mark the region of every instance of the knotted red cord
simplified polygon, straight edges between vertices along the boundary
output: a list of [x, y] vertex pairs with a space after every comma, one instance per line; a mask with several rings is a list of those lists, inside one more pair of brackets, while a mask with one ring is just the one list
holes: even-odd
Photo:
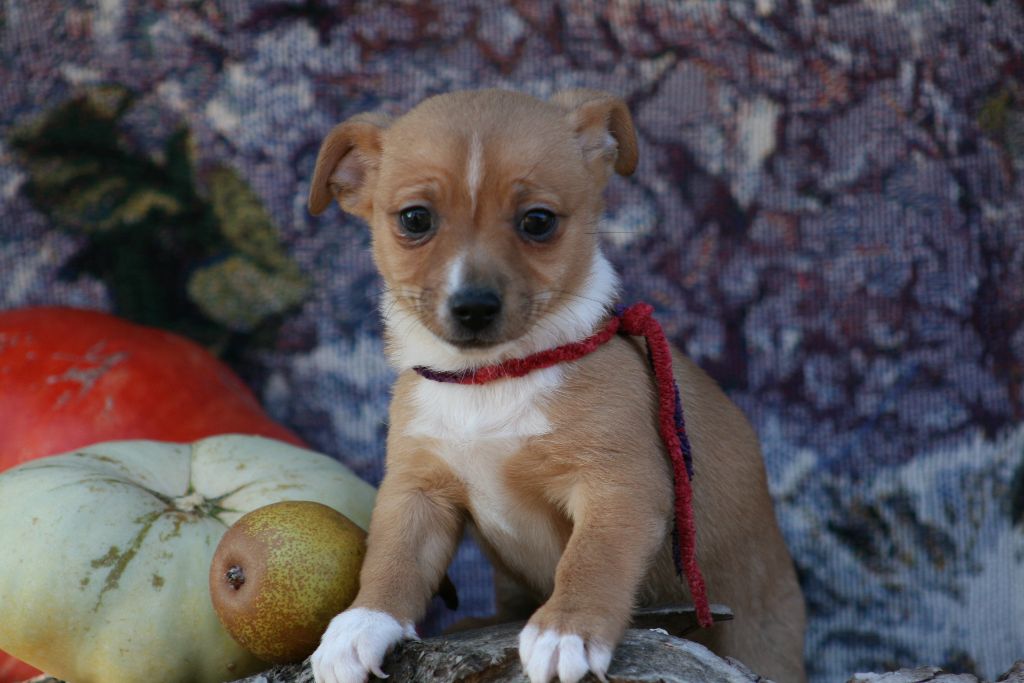
[[645, 338], [658, 392], [658, 414], [659, 430], [673, 466], [675, 503], [674, 557], [678, 571], [685, 572], [696, 610], [698, 623], [706, 629], [713, 623], [703, 577], [696, 560], [696, 538], [692, 506], [691, 473], [692, 467], [691, 450], [683, 419], [682, 404], [672, 370], [671, 348], [660, 325], [652, 316], [654, 309], [647, 303], [638, 303], [616, 313], [601, 330], [588, 338], [536, 353], [520, 359], [511, 359], [498, 364], [461, 372], [440, 371], [422, 366], [412, 368], [422, 377], [435, 381], [463, 384], [483, 384], [500, 379], [521, 377], [535, 370], [578, 359], [594, 351], [618, 333]]

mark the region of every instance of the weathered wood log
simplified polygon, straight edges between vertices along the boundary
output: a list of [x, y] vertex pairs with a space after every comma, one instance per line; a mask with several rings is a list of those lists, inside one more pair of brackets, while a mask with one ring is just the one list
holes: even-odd
[[[396, 683], [526, 683], [518, 658], [518, 635], [522, 624], [503, 624], [491, 627], [401, 644], [386, 658], [383, 668]], [[609, 683], [680, 683], [698, 681], [705, 683], [771, 683], [734, 660], [718, 657], [701, 645], [667, 634], [660, 630], [630, 629], [616, 651], [608, 676]], [[936, 667], [920, 667], [887, 673], [855, 674], [847, 683], [980, 683], [976, 676], [965, 674], [949, 674]], [[279, 666], [233, 683], [314, 683], [308, 661], [300, 664]], [[1024, 659], [996, 680], [1003, 683], [1024, 683]], [[62, 683], [54, 678], [39, 677], [31, 683]], [[586, 681], [597, 680], [589, 676]]]
[[[389, 657], [384, 667], [394, 681], [480, 683], [525, 682], [515, 652], [508, 654], [508, 626], [482, 630], [498, 632], [485, 634], [475, 630], [461, 645], [449, 643], [446, 648], [435, 642], [449, 639], [435, 639], [403, 645]], [[680, 681], [770, 683], [733, 660], [718, 658], [699, 645], [652, 631], [630, 630], [617, 652], [608, 677], [610, 683], [673, 683]], [[847, 683], [983, 683], [973, 675], [947, 673], [936, 667], [927, 666], [885, 673], [855, 674]], [[234, 683], [313, 683], [312, 673], [307, 663], [276, 668]], [[996, 680], [1000, 683], [1024, 683], [1024, 659]], [[481, 636], [489, 643], [477, 652], [473, 644]], [[458, 659], [465, 646], [470, 646], [468, 661]], [[657, 671], [657, 666], [680, 667]]]
[[[518, 647], [519, 624], [503, 624], [447, 636], [403, 643], [388, 656], [383, 666], [391, 681], [414, 683], [521, 683], [526, 681], [519, 662]], [[767, 679], [756, 676], [740, 665], [718, 657], [701, 645], [654, 630], [630, 629], [615, 653], [607, 679], [613, 683], [688, 683], [695, 681], [710, 683], [767, 683]], [[300, 664], [281, 666], [235, 683], [314, 683], [309, 663]]]
[[[924, 666], [911, 669], [902, 669], [896, 672], [857, 674], [850, 678], [848, 683], [978, 683], [978, 679], [973, 675], [947, 673], [934, 666]], [[999, 683], [1024, 683], [1024, 660], [1019, 660], [1005, 673], [997, 679]]]

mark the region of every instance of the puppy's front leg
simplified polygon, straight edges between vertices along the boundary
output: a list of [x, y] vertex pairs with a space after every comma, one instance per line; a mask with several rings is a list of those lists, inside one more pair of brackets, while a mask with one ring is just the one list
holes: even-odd
[[574, 683], [591, 671], [603, 681], [615, 648], [629, 622], [636, 593], [654, 555], [664, 542], [669, 513], [664, 504], [665, 496], [620, 482], [606, 481], [578, 486], [569, 497], [568, 507], [574, 523], [573, 531], [557, 567], [553, 592], [549, 600], [533, 615], [520, 635], [520, 658], [531, 683], [547, 683], [557, 674], [562, 683]]
[[367, 539], [367, 552], [360, 576], [360, 590], [351, 607], [332, 620], [310, 660], [316, 683], [363, 683], [371, 672], [385, 678], [380, 666], [387, 652], [401, 640], [416, 638], [414, 623], [421, 618], [449, 563], [461, 532], [463, 515], [457, 483], [442, 467], [429, 465], [433, 456], [422, 453], [408, 465], [393, 461], [389, 453], [389, 468], [378, 493]]

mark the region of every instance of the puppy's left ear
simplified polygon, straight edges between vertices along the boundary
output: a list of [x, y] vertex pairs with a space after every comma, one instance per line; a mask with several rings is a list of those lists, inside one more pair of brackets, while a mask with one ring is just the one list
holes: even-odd
[[314, 215], [319, 215], [327, 208], [332, 198], [336, 198], [342, 209], [368, 220], [372, 209], [371, 197], [377, 174], [381, 152], [382, 134], [391, 122], [384, 114], [365, 113], [357, 115], [334, 127], [323, 141], [316, 162], [308, 200], [309, 211]]
[[636, 134], [628, 107], [622, 99], [601, 91], [585, 89], [572, 89], [558, 92], [552, 96], [551, 102], [566, 110], [571, 125], [576, 132], [586, 160], [590, 163], [601, 162], [605, 175], [610, 167], [619, 174], [625, 176], [632, 174], [637, 166], [638, 158]]

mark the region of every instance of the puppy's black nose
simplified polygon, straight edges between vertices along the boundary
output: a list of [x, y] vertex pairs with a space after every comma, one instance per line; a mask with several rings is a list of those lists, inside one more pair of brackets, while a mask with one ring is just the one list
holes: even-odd
[[449, 300], [449, 309], [454, 320], [462, 327], [473, 332], [478, 332], [489, 326], [497, 317], [501, 310], [501, 300], [497, 293], [490, 289], [473, 288], [460, 290], [451, 296]]

